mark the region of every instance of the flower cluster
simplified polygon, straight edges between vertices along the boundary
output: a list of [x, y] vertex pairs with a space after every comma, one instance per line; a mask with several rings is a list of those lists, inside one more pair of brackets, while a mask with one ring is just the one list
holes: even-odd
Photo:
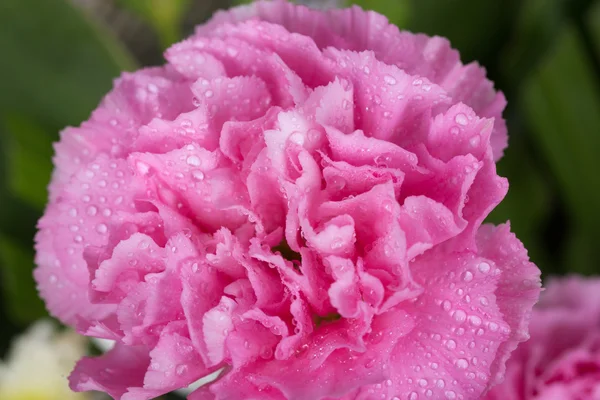
[[445, 39], [399, 31], [381, 15], [359, 9], [319, 11], [281, 1], [261, 2], [218, 13], [190, 38], [166, 50], [167, 65], [124, 74], [86, 123], [63, 131], [56, 152], [49, 206], [39, 224], [36, 277], [42, 295], [53, 314], [86, 335], [117, 341], [114, 349], [100, 357], [81, 360], [70, 378], [74, 390], [103, 390], [118, 399], [148, 399], [187, 385], [208, 374], [222, 369], [220, 379], [193, 392], [189, 399], [476, 399], [502, 376], [506, 359], [527, 333], [528, 315], [540, 292], [539, 272], [507, 226], [482, 226], [483, 219], [505, 196], [508, 182], [497, 175], [495, 163], [507, 144], [506, 128], [501, 113], [506, 103], [477, 64], [464, 65]]
[[582, 277], [573, 276], [550, 280], [538, 304], [533, 311], [530, 330], [531, 336], [530, 340], [520, 345], [507, 362], [506, 378], [503, 383], [493, 388], [484, 399], [489, 400], [550, 400], [555, 399], [588, 400], [600, 398], [600, 278], [586, 279]]

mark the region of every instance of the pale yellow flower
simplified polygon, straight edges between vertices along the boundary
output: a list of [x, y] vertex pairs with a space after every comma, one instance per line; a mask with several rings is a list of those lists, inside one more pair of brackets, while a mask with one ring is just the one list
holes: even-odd
[[44, 320], [36, 323], [26, 332], [15, 340], [5, 361], [0, 361], [0, 400], [91, 400], [90, 394], [72, 392], [68, 386], [67, 378], [78, 359], [86, 354], [86, 340], [72, 331], [58, 332], [52, 323]]

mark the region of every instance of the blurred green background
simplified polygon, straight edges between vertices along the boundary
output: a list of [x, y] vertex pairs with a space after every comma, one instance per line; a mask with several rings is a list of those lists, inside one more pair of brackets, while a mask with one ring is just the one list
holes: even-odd
[[[509, 128], [510, 146], [498, 167], [501, 175], [510, 178], [509, 195], [488, 219], [494, 222], [511, 220], [513, 228], [545, 275], [572, 273], [592, 274], [600, 272], [600, 249], [596, 233], [600, 224], [600, 182], [597, 158], [600, 154], [600, 0], [355, 0], [356, 4], [382, 12], [403, 29], [446, 36], [461, 53], [464, 63], [476, 60], [486, 67], [488, 75], [507, 96], [509, 105], [505, 113]], [[68, 125], [77, 125], [87, 117], [121, 71], [162, 63], [162, 49], [192, 32], [194, 25], [207, 19], [216, 8], [228, 8], [234, 1], [217, 0], [0, 0], [0, 357], [6, 352], [10, 338], [47, 313], [37, 296], [31, 274], [33, 266], [33, 234], [47, 198], [46, 188], [51, 172], [52, 142], [57, 140], [59, 130]], [[339, 0], [337, 4], [346, 5], [353, 2]], [[330, 5], [336, 1], [321, 0]]]

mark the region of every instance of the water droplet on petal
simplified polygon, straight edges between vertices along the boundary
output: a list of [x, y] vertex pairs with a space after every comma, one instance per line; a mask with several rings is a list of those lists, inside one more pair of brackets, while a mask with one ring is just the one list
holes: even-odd
[[452, 305], [450, 301], [446, 300], [442, 302], [442, 307], [445, 311], [449, 311], [450, 310]]
[[385, 83], [386, 83], [391, 86], [396, 84], [397, 82], [395, 78], [393, 76], [389, 75], [385, 75], [384, 78]]
[[136, 162], [136, 167], [138, 171], [141, 175], [146, 175], [149, 173], [150, 167], [149, 165], [141, 161], [137, 161], [139, 162]]
[[465, 321], [466, 319], [466, 313], [462, 310], [459, 309], [454, 312], [454, 317], [456, 321], [461, 322]]
[[196, 167], [201, 165], [201, 161], [198, 156], [192, 155], [187, 157], [186, 162], [189, 165], [196, 166]]
[[467, 125], [468, 121], [467, 118], [464, 113], [460, 113], [455, 116], [455, 122], [460, 125], [464, 126]]
[[470, 271], [466, 271], [463, 276], [463, 280], [466, 282], [468, 282], [472, 280], [473, 279], [473, 275]]
[[446, 391], [445, 394], [446, 398], [451, 400], [456, 398], [456, 393], [453, 391]]
[[180, 376], [184, 374], [188, 369], [188, 366], [184, 364], [183, 364], [176, 366], [176, 374]]
[[479, 262], [478, 268], [480, 272], [485, 273], [489, 272], [489, 271], [491, 267], [489, 266], [491, 265], [486, 262], [481, 262], [480, 264]]
[[198, 170], [196, 170], [192, 172], [192, 174], [193, 178], [199, 181], [203, 180], [205, 176], [205, 175], [202, 171]]

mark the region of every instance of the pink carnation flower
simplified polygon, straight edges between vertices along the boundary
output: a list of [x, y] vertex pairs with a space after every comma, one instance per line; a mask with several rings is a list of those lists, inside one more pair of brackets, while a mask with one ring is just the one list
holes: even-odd
[[101, 357], [82, 359], [69, 379], [74, 390], [103, 390], [118, 399], [149, 399], [189, 384], [211, 372], [223, 369], [219, 380], [192, 393], [189, 399], [395, 399], [476, 399], [501, 375], [510, 352], [527, 336], [527, 317], [540, 292], [539, 273], [507, 226], [481, 226], [482, 220], [504, 197], [508, 183], [497, 175], [495, 164], [506, 144], [506, 128], [500, 114], [506, 103], [477, 64], [464, 65], [445, 39], [401, 32], [381, 15], [356, 8], [324, 12], [277, 1], [256, 3], [219, 13], [190, 38], [166, 51], [167, 65], [124, 74], [89, 119], [78, 128], [66, 128], [56, 146], [55, 170], [50, 189], [50, 203], [39, 225], [36, 278], [42, 295], [53, 314], [86, 335], [116, 340], [116, 347]]
[[556, 278], [550, 281], [540, 301], [533, 312], [531, 320], [531, 339], [519, 346], [508, 361], [505, 381], [491, 390], [485, 398], [487, 400], [600, 400], [600, 279], [571, 276], [566, 278]]

